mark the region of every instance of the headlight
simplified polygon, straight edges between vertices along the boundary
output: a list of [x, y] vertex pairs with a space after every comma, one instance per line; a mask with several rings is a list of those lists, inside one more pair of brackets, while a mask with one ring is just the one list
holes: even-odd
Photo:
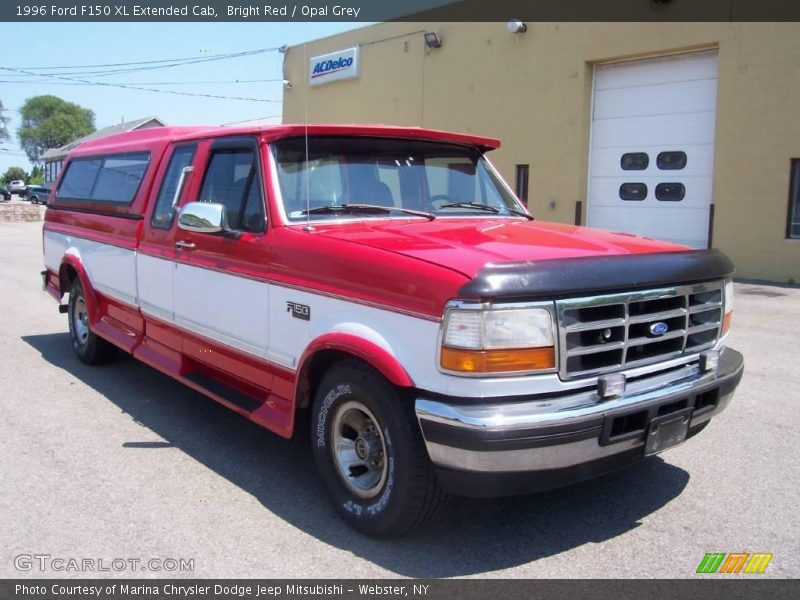
[[727, 334], [731, 326], [734, 303], [734, 288], [732, 279], [725, 282], [724, 289], [724, 312], [721, 335]]
[[451, 309], [445, 315], [440, 362], [443, 369], [456, 372], [473, 373], [497, 373], [524, 372], [555, 369], [555, 352], [551, 312], [544, 308], [526, 308], [521, 309], [495, 309], [481, 310]]

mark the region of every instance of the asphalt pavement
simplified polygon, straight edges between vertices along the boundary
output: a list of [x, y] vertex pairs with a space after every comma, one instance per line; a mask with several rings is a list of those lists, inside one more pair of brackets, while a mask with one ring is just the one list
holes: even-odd
[[731, 345], [745, 355], [746, 373], [732, 404], [706, 430], [683, 445], [626, 470], [595, 480], [539, 495], [489, 500], [453, 499], [436, 523], [414, 536], [392, 541], [373, 541], [348, 528], [335, 515], [314, 472], [306, 434], [287, 442], [128, 356], [101, 368], [81, 364], [71, 350], [66, 319], [50, 296], [41, 291], [41, 223], [0, 223], [0, 551], [0, 577], [244, 577], [273, 578], [452, 577], [505, 578], [578, 577], [692, 577], [706, 552], [769, 552], [774, 557], [762, 577], [800, 577], [800, 520], [797, 516], [800, 461], [800, 288], [737, 283]]

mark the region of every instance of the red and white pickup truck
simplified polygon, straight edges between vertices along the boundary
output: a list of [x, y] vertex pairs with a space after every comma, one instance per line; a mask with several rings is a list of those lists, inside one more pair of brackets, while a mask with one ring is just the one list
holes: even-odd
[[699, 432], [730, 400], [743, 372], [742, 355], [724, 345], [733, 309], [732, 263], [718, 250], [697, 251], [636, 236], [534, 221], [484, 155], [500, 144], [494, 139], [422, 129], [379, 126], [285, 125], [260, 128], [151, 128], [84, 143], [70, 154], [48, 209], [44, 227], [44, 286], [67, 314], [73, 346], [80, 360], [90, 364], [109, 361], [119, 348], [280, 435], [292, 436], [299, 411], [310, 410], [314, 460], [338, 512], [353, 526], [372, 536], [394, 536], [418, 526], [434, 513], [448, 493], [483, 496], [520, 493], [557, 486], [598, 475], [662, 451]]

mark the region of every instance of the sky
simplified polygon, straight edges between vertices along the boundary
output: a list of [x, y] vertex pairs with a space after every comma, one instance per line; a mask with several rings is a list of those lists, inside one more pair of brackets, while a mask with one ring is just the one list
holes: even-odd
[[[26, 99], [38, 95], [51, 94], [95, 111], [95, 128], [154, 115], [169, 125], [218, 125], [276, 116], [279, 123], [282, 107], [282, 53], [272, 51], [259, 54], [184, 66], [138, 71], [90, 79], [112, 83], [130, 84], [169, 90], [257, 99], [265, 101], [194, 97], [93, 85], [68, 84], [64, 81], [0, 70], [0, 95], [12, 140], [0, 143], [0, 175], [10, 166], [19, 166], [29, 171], [31, 167], [15, 136], [20, 123], [19, 109]], [[217, 23], [29, 23], [13, 26], [25, 28], [25, 36], [7, 35], [0, 49], [0, 66], [17, 69], [90, 65], [198, 57], [292, 45], [368, 25], [364, 23]], [[277, 80], [245, 83], [241, 80]], [[214, 83], [236, 81], [241, 83]]]

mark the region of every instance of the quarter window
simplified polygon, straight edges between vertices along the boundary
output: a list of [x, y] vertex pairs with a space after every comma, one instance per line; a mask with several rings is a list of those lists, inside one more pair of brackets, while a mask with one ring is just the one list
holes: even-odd
[[620, 165], [623, 170], [644, 170], [648, 168], [649, 164], [649, 157], [647, 153], [637, 152], [639, 153], [629, 153], [623, 154], [620, 161]]
[[685, 168], [687, 163], [687, 155], [681, 151], [671, 151], [667, 152], [662, 152], [657, 155], [657, 165], [660, 170], [680, 170]]
[[643, 183], [625, 183], [620, 186], [619, 194], [621, 199], [627, 201], [643, 201], [647, 196], [647, 186]]
[[658, 201], [680, 201], [684, 199], [685, 195], [685, 186], [680, 183], [661, 183], [656, 186], [655, 194]]
[[151, 221], [153, 227], [166, 229], [171, 228], [176, 211], [172, 206], [183, 169], [191, 164], [196, 150], [196, 145], [177, 147], [173, 152], [158, 195]]

